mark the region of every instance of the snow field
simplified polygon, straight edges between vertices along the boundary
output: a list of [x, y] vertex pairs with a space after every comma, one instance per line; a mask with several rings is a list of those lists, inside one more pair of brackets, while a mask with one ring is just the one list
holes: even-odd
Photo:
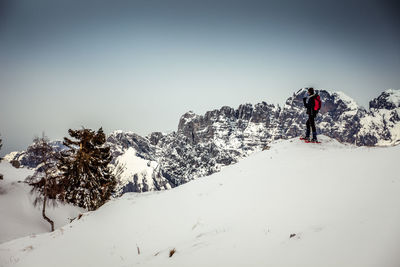
[[[42, 206], [33, 207], [34, 196], [30, 193], [31, 187], [23, 182], [28, 175], [32, 175], [34, 171], [25, 168], [17, 169], [13, 167], [8, 161], [3, 160], [0, 164], [0, 173], [4, 174], [4, 179], [0, 181], [0, 243], [2, 243], [17, 238], [29, 235], [33, 235], [50, 231], [50, 224], [42, 218]], [[58, 204], [57, 207], [49, 206], [46, 209], [47, 216], [53, 220], [55, 224], [56, 229], [70, 222], [69, 218], [75, 217], [85, 210], [70, 205]]]
[[[145, 193], [127, 193], [121, 198], [112, 200], [96, 211], [84, 214], [82, 218], [54, 232], [14, 240], [0, 245], [0, 266], [196, 266], [375, 266], [399, 266], [400, 228], [400, 166], [398, 162], [400, 147], [374, 148], [343, 145], [330, 138], [321, 136], [322, 144], [307, 144], [297, 139], [274, 141], [268, 150], [257, 153], [208, 177], [203, 177], [171, 190]], [[175, 248], [177, 252], [170, 258], [168, 253]]]

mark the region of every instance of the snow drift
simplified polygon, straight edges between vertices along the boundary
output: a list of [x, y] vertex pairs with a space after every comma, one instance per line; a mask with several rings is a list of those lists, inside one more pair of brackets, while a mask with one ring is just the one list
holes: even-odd
[[359, 147], [341, 144], [331, 138], [320, 136], [324, 144], [306, 144], [296, 139], [274, 141], [269, 149], [252, 155], [236, 164], [223, 168], [221, 172], [191, 182], [170, 190], [144, 193], [127, 193], [120, 198], [112, 200], [95, 212], [86, 212], [82, 218], [51, 233], [17, 239], [0, 245], [0, 266], [175, 266], [339, 266], [343, 267], [370, 266], [400, 266], [400, 227], [400, 166], [398, 162], [400, 147]]
[[[34, 196], [30, 193], [31, 187], [27, 184], [23, 182], [28, 175], [32, 175], [34, 171], [24, 168], [16, 169], [9, 163], [3, 160], [0, 164], [0, 171], [4, 176], [4, 180], [0, 180], [0, 212], [1, 216], [0, 225], [0, 243], [28, 235], [46, 232], [50, 231], [50, 225], [42, 217], [41, 205], [37, 207], [33, 206]], [[57, 207], [49, 206], [46, 210], [46, 214], [55, 222], [55, 228], [60, 227], [70, 222], [70, 218], [76, 217], [80, 212], [84, 212], [83, 209], [70, 205], [58, 204]]]

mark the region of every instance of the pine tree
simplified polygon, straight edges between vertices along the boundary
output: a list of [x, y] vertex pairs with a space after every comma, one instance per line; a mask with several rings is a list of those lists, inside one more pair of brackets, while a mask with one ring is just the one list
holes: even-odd
[[50, 200], [55, 204], [57, 198], [62, 199], [63, 189], [60, 183], [60, 176], [57, 167], [57, 155], [53, 148], [49, 143], [49, 139], [43, 133], [41, 138], [35, 137], [32, 145], [28, 147], [27, 152], [34, 156], [38, 165], [33, 175], [27, 177], [26, 181], [33, 187], [30, 193], [36, 193], [36, 197], [33, 204], [36, 206], [42, 203], [42, 217], [51, 224], [51, 231], [54, 231], [54, 222], [50, 218], [46, 216], [46, 207]]
[[75, 140], [65, 137], [64, 143], [69, 149], [61, 153], [59, 168], [62, 173], [63, 185], [65, 189], [65, 201], [90, 210], [95, 210], [106, 202], [115, 190], [116, 183], [116, 179], [109, 168], [108, 165], [112, 159], [109, 147], [105, 145], [106, 139], [104, 132], [101, 127], [96, 133], [94, 130], [84, 128], [80, 130], [69, 130], [69, 135]]

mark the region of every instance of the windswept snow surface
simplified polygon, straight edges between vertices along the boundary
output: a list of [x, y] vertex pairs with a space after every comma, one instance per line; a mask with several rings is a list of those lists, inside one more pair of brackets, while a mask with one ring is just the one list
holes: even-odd
[[[0, 164], [0, 173], [4, 175], [4, 179], [0, 181], [0, 243], [2, 243], [17, 238], [50, 231], [50, 224], [42, 218], [42, 206], [34, 207], [33, 205], [34, 195], [30, 194], [31, 187], [23, 182], [28, 175], [32, 175], [34, 171], [24, 168], [18, 169], [14, 168], [11, 164], [3, 160]], [[68, 218], [73, 218], [85, 210], [71, 205], [58, 204], [57, 207], [49, 206], [46, 209], [47, 216], [53, 220], [55, 224], [56, 229], [70, 222]], [[0, 267], [2, 265], [0, 260]]]
[[[172, 266], [177, 267], [192, 266], [306, 266], [363, 267], [367, 266], [388, 267], [400, 266], [400, 181], [399, 146], [382, 148], [357, 147], [339, 144], [336, 140], [321, 136], [323, 144], [307, 144], [297, 139], [273, 142], [269, 150], [256, 153], [234, 165], [226, 167], [220, 172], [191, 182], [170, 190], [146, 193], [127, 193], [121, 198], [112, 200], [95, 212], [86, 213], [82, 218], [53, 232], [14, 240], [0, 245], [0, 266], [69, 266], [114, 266]], [[176, 253], [169, 258], [171, 249], [176, 249]]]

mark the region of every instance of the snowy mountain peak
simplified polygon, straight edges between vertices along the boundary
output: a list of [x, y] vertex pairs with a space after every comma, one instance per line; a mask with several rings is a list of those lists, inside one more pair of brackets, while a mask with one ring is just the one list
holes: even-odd
[[345, 92], [340, 91], [337, 91], [332, 93], [333, 97], [334, 95], [335, 101], [336, 102], [342, 101], [346, 106], [347, 106], [349, 110], [357, 110], [361, 107], [356, 103], [356, 101], [344, 93]]
[[185, 121], [191, 120], [196, 118], [200, 115], [198, 115], [192, 111], [189, 111], [185, 113], [181, 116], [180, 120]]
[[385, 91], [381, 93], [381, 95], [374, 99], [369, 103], [371, 109], [386, 109], [391, 110], [400, 107], [400, 90], [389, 89]]
[[107, 143], [110, 145], [113, 158], [113, 163], [116, 158], [123, 154], [130, 148], [134, 149], [137, 156], [144, 158], [148, 157], [154, 152], [154, 148], [150, 144], [150, 140], [132, 132], [114, 131], [107, 138]]
[[302, 97], [304, 96], [308, 89], [309, 88], [300, 88], [299, 90], [293, 93], [293, 97], [301, 96]]

